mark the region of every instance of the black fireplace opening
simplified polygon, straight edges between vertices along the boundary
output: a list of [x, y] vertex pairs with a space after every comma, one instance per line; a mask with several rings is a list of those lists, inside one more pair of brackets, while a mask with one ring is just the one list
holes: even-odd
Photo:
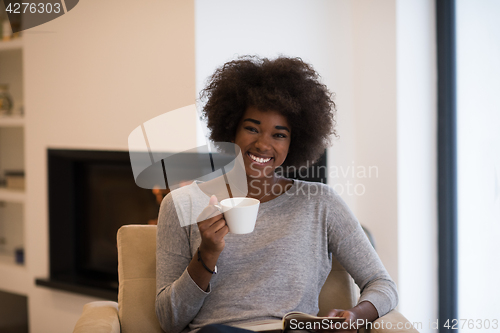
[[146, 224], [158, 216], [158, 206], [151, 190], [142, 189], [135, 185], [129, 162], [120, 160], [117, 155], [116, 160], [93, 160], [81, 161], [75, 165], [75, 217], [76, 225], [75, 232], [77, 236], [75, 246], [77, 274], [89, 282], [104, 281], [111, 286], [117, 287], [117, 253], [116, 238], [117, 230], [124, 224]]
[[116, 237], [119, 227], [128, 224], [154, 224], [158, 216], [159, 204], [152, 190], [138, 187], [135, 183], [128, 151], [100, 151], [48, 149], [49, 225], [50, 279], [37, 279], [37, 284], [93, 295], [99, 297], [116, 300], [118, 287], [117, 258], [118, 258]]

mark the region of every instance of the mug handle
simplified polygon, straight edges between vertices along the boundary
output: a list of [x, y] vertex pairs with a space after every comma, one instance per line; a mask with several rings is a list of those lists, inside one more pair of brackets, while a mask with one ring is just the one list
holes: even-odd
[[212, 205], [215, 207], [219, 210], [219, 212], [223, 214], [223, 212], [222, 207], [218, 204]]

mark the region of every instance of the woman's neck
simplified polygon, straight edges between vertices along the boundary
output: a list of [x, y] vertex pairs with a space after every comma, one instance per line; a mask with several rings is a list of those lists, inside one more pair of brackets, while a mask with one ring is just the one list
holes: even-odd
[[259, 178], [252, 178], [247, 176], [248, 193], [248, 197], [256, 198], [262, 202], [265, 202], [273, 199], [284, 193], [288, 188], [289, 185], [291, 185], [292, 181], [282, 177], [277, 176], [274, 173], [272, 177]]
[[273, 175], [272, 177], [258, 178], [247, 177], [248, 192], [248, 196], [257, 198], [271, 191], [272, 189], [277, 183], [278, 178]]

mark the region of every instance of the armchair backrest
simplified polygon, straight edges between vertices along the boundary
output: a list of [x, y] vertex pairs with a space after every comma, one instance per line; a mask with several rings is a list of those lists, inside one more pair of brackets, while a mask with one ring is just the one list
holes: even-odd
[[359, 295], [359, 289], [352, 278], [334, 256], [332, 256], [332, 269], [323, 286], [319, 296], [319, 309], [318, 316], [327, 316], [329, 311], [334, 308], [339, 309], [349, 309], [356, 305]]
[[[163, 332], [156, 317], [155, 308], [156, 280], [156, 225], [125, 225], [120, 228], [117, 236], [118, 256], [119, 289], [118, 300], [119, 316], [122, 333], [145, 332], [159, 333]], [[331, 308], [350, 308], [357, 302], [357, 290], [350, 276], [334, 257], [332, 263], [332, 270], [324, 285], [319, 298], [320, 315], [326, 315]]]
[[129, 333], [144, 332], [163, 333], [156, 316], [155, 307], [156, 281], [156, 225], [125, 225], [120, 228], [117, 235], [118, 255], [118, 271], [119, 281], [118, 304], [121, 333]]

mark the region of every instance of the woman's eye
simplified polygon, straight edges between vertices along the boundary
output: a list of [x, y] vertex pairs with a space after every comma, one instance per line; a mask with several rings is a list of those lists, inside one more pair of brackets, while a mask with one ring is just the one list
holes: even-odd
[[277, 137], [280, 138], [286, 138], [288, 137], [284, 134], [278, 133], [274, 135]]
[[245, 129], [250, 131], [251, 132], [257, 132], [257, 130], [253, 127], [245, 127]]

